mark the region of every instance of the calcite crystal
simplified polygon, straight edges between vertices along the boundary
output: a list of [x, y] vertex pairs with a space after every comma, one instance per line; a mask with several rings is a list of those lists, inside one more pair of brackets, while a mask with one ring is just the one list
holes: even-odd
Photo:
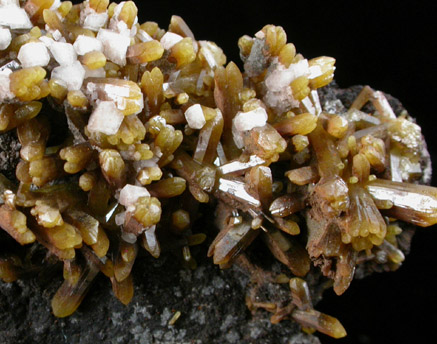
[[[21, 145], [14, 179], [0, 174], [0, 227], [24, 248], [14, 252], [5, 244], [0, 253], [0, 278], [8, 283], [23, 278], [40, 267], [62, 263], [64, 282], [51, 301], [54, 316], [69, 317], [79, 306], [99, 271], [109, 278], [115, 296], [125, 305], [131, 301], [134, 291], [132, 273], [141, 250], [158, 259], [164, 249], [175, 254], [186, 268], [195, 269], [197, 264], [191, 247], [209, 241], [208, 255], [223, 269], [236, 263], [253, 278], [245, 300], [252, 312], [261, 308], [272, 313], [272, 324], [287, 319], [298, 322], [306, 332], [319, 331], [337, 339], [347, 334], [339, 320], [315, 310], [306, 279], [321, 273], [339, 296], [350, 286], [356, 269], [373, 263], [395, 271], [405, 259], [399, 243], [403, 234], [402, 221], [424, 227], [437, 223], [437, 189], [426, 185], [428, 156], [420, 128], [406, 112], [396, 115], [383, 93], [366, 86], [347, 110], [324, 99], [324, 91], [334, 78], [335, 58], [324, 56], [308, 60], [298, 53], [281, 26], [267, 25], [252, 36], [242, 36], [238, 42], [244, 70], [232, 62], [227, 63], [224, 53], [214, 42], [198, 41], [181, 17], [173, 16], [167, 31], [151, 21], [139, 24], [136, 5], [130, 0], [118, 4], [100, 0], [88, 0], [80, 4], [50, 0], [0, 0], [0, 135], [14, 134]], [[285, 266], [282, 274], [264, 270], [255, 264], [257, 251], [249, 249], [254, 242], [264, 243], [274, 258]], [[269, 282], [288, 287], [286, 301], [260, 292]], [[215, 219], [216, 237], [208, 237], [213, 232], [198, 225], [206, 217]]]

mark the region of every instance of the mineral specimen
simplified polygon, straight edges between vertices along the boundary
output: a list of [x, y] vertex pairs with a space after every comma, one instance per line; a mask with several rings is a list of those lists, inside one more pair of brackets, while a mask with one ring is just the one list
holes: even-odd
[[[267, 25], [253, 36], [242, 36], [238, 43], [245, 70], [241, 71], [233, 62], [227, 63], [223, 51], [213, 42], [197, 41], [185, 22], [174, 15], [166, 31], [153, 22], [138, 23], [136, 6], [131, 0], [118, 4], [100, 0], [88, 0], [80, 4], [50, 0], [0, 0], [0, 135], [15, 134], [21, 146], [15, 178], [0, 174], [0, 227], [26, 249], [17, 253], [1, 248], [0, 278], [10, 283], [55, 260], [63, 263], [64, 282], [52, 299], [53, 314], [62, 318], [75, 312], [99, 271], [109, 278], [115, 296], [125, 305], [131, 301], [134, 291], [131, 271], [141, 247], [158, 260], [162, 250], [174, 252], [188, 268], [197, 268], [190, 247], [204, 243], [205, 233], [193, 231], [203, 212], [214, 215], [218, 235], [210, 240], [209, 255], [222, 269], [238, 263], [253, 279], [246, 302], [251, 311], [261, 308], [272, 313], [272, 324], [289, 318], [299, 323], [306, 332], [317, 330], [338, 339], [347, 333], [338, 320], [314, 309], [306, 279], [311, 274], [323, 274], [338, 294], [342, 294], [353, 280], [355, 269], [376, 263], [394, 271], [405, 260], [399, 242], [403, 234], [401, 221], [427, 227], [437, 222], [437, 189], [424, 184], [428, 158], [421, 131], [406, 112], [397, 117], [383, 93], [366, 86], [347, 110], [323, 100], [325, 87], [333, 80], [335, 59], [324, 56], [307, 60], [297, 51], [280, 26]], [[279, 275], [262, 269], [251, 261], [255, 252], [244, 252], [259, 238], [288, 271]], [[259, 293], [269, 282], [289, 286], [288, 300], [262, 298]], [[373, 110], [364, 107], [370, 101]], [[170, 322], [175, 323], [180, 312]]]

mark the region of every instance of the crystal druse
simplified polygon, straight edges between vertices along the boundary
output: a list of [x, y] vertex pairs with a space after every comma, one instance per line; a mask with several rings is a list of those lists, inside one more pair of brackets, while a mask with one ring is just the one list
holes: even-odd
[[[0, 174], [0, 227], [24, 248], [17, 252], [0, 246], [0, 278], [7, 283], [27, 276], [39, 266], [62, 263], [64, 281], [52, 300], [52, 312], [59, 317], [69, 316], [77, 309], [98, 273], [108, 276], [115, 296], [126, 305], [133, 297], [132, 269], [140, 249], [158, 259], [163, 249], [175, 253], [187, 268], [197, 268], [191, 247], [209, 242], [208, 256], [223, 269], [238, 263], [253, 279], [246, 301], [250, 310], [263, 309], [272, 313], [272, 324], [288, 319], [298, 322], [307, 333], [316, 330], [339, 339], [347, 334], [338, 320], [314, 309], [306, 279], [310, 272], [322, 273], [339, 296], [348, 288], [358, 267], [378, 265], [394, 271], [406, 259], [399, 243], [404, 233], [402, 222], [424, 227], [437, 223], [437, 189], [423, 184], [429, 179], [429, 158], [420, 129], [405, 111], [396, 115], [384, 94], [365, 86], [347, 109], [325, 95], [334, 76], [335, 58], [324, 56], [308, 60], [298, 53], [280, 26], [267, 25], [253, 36], [242, 36], [238, 42], [245, 69], [241, 71], [214, 42], [197, 40], [185, 22], [179, 16], [173, 16], [167, 31], [153, 22], [138, 23], [137, 8], [133, 1], [109, 4], [109, 0], [91, 0], [74, 5], [69, 1], [47, 0], [0, 0], [0, 136], [10, 135], [19, 158], [10, 159], [15, 173]], [[262, 242], [284, 267], [283, 274], [262, 270], [245, 251], [255, 241]], [[265, 283], [284, 284], [289, 288], [287, 300], [262, 299], [257, 293]], [[206, 213], [214, 218], [217, 236], [209, 238], [196, 225]]]

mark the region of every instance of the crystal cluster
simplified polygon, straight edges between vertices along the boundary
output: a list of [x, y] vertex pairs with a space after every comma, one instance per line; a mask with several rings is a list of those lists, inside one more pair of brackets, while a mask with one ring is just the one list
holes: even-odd
[[[251, 265], [243, 251], [255, 240], [262, 239], [275, 258], [290, 270], [288, 274], [277, 276], [277, 283], [289, 283], [290, 293], [288, 305], [247, 300], [250, 309], [263, 308], [273, 313], [271, 322], [294, 319], [308, 331], [317, 330], [337, 338], [347, 334], [338, 320], [314, 310], [305, 276], [314, 268], [331, 280], [336, 294], [342, 294], [352, 281], [356, 266], [371, 261], [396, 269], [405, 258], [398, 244], [402, 221], [425, 227], [437, 222], [437, 189], [420, 184], [426, 152], [420, 129], [406, 113], [396, 116], [383, 93], [365, 86], [349, 109], [340, 109], [320, 103], [319, 92], [333, 80], [335, 59], [324, 56], [308, 60], [298, 53], [280, 26], [267, 25], [253, 36], [242, 36], [238, 43], [244, 68], [242, 72], [234, 62], [227, 63], [224, 53], [214, 42], [197, 40], [185, 22], [174, 15], [167, 30], [150, 21], [139, 24], [136, 5], [131, 1], [110, 4], [108, 0], [90, 0], [74, 5], [69, 1], [47, 0], [0, 0], [0, 134], [15, 131], [21, 146], [15, 181], [0, 174], [0, 227], [26, 249], [25, 255], [12, 253], [1, 247], [0, 278], [11, 283], [36, 267], [32, 257], [44, 247], [47, 253], [40, 263], [62, 261], [64, 282], [51, 301], [55, 316], [66, 317], [76, 310], [99, 271], [110, 279], [115, 296], [126, 305], [133, 297], [132, 269], [139, 250], [144, 249], [158, 259], [162, 248], [177, 252], [187, 268], [197, 267], [189, 247], [203, 243], [206, 233], [193, 232], [193, 225], [200, 216], [199, 203], [214, 215], [218, 235], [211, 239], [208, 254], [222, 269], [235, 264]], [[369, 101], [373, 110], [363, 111]]]

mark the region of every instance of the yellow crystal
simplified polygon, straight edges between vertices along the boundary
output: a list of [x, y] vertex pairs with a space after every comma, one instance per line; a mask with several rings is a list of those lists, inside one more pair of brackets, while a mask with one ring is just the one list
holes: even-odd
[[29, 101], [34, 100], [40, 98], [42, 94], [41, 83], [46, 75], [45, 69], [41, 67], [32, 67], [28, 68], [24, 68], [14, 72], [10, 76], [10, 90], [14, 93], [16, 97], [23, 101]]

